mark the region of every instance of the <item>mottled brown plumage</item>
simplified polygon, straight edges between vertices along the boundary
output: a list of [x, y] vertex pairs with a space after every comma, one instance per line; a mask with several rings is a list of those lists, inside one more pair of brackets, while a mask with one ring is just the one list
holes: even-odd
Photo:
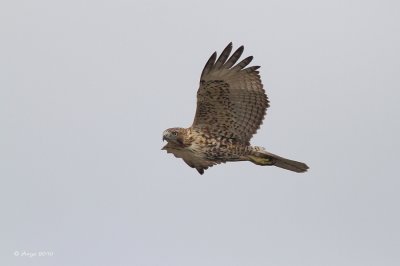
[[262, 85], [258, 70], [259, 66], [246, 67], [253, 60], [252, 56], [246, 58], [236, 64], [243, 52], [244, 48], [240, 47], [230, 56], [232, 49], [232, 43], [229, 43], [217, 60], [217, 54], [213, 53], [203, 69], [200, 80], [200, 87], [197, 93], [197, 108], [193, 124], [188, 128], [171, 128], [164, 131], [163, 139], [169, 142], [162, 148], [169, 153], [173, 153], [176, 157], [181, 158], [191, 167], [197, 169], [199, 173], [203, 174], [205, 169], [216, 164], [232, 161], [250, 161], [259, 165], [273, 165], [296, 172], [304, 172], [309, 168], [306, 164], [283, 158], [267, 152], [264, 148], [250, 145], [250, 140], [262, 124], [269, 102]]

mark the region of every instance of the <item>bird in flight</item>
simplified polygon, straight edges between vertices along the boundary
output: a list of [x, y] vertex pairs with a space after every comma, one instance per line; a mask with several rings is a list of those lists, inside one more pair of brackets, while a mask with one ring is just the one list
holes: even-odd
[[250, 56], [237, 63], [245, 48], [241, 45], [231, 56], [232, 43], [229, 44], [217, 59], [217, 52], [213, 53], [207, 62], [201, 74], [200, 81], [200, 86], [197, 93], [197, 107], [193, 123], [189, 128], [176, 127], [167, 129], [163, 133], [163, 139], [168, 142], [162, 149], [178, 158], [182, 158], [185, 163], [196, 170], [201, 174], [208, 168], [221, 163], [243, 161], [249, 161], [257, 165], [271, 165], [296, 172], [305, 172], [309, 167], [304, 163], [284, 158], [268, 152], [262, 147], [250, 145], [250, 140], [262, 124], [269, 102], [261, 81], [258, 70], [259, 66], [253, 66], [247, 67], [254, 57]]

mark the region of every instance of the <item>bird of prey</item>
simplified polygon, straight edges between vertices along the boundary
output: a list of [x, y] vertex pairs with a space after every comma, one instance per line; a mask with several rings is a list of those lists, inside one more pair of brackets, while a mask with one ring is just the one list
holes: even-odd
[[250, 140], [262, 124], [269, 102], [261, 81], [258, 70], [259, 66], [253, 66], [247, 67], [254, 57], [250, 56], [237, 63], [244, 50], [242, 45], [230, 56], [232, 49], [232, 43], [229, 44], [217, 59], [217, 52], [213, 53], [207, 62], [201, 74], [200, 81], [200, 86], [197, 93], [197, 108], [192, 126], [185, 128], [176, 127], [167, 129], [163, 133], [163, 139], [168, 142], [162, 149], [178, 158], [182, 158], [186, 164], [203, 174], [205, 170], [214, 165], [227, 162], [248, 161], [258, 165], [271, 165], [296, 172], [307, 172], [308, 166], [304, 163], [287, 159], [268, 152], [262, 147], [250, 146]]

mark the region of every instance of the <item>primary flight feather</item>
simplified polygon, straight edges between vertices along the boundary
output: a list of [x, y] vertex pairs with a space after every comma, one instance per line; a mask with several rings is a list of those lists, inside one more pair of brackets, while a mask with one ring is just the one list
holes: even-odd
[[163, 132], [163, 139], [168, 142], [162, 149], [173, 154], [178, 158], [182, 158], [190, 167], [195, 168], [201, 175], [208, 168], [216, 164], [232, 161], [249, 161], [259, 165], [272, 165], [296, 172], [305, 172], [309, 168], [306, 164], [284, 158], [268, 152], [264, 148], [250, 145], [250, 140], [262, 124], [269, 102], [261, 81], [258, 70], [259, 66], [248, 66], [254, 57], [250, 56], [237, 63], [244, 50], [242, 45], [230, 56], [232, 49], [232, 43], [230, 43], [217, 59], [217, 54], [213, 53], [207, 62], [201, 74], [200, 85], [197, 94], [197, 107], [195, 116], [192, 126], [188, 128], [169, 128]]

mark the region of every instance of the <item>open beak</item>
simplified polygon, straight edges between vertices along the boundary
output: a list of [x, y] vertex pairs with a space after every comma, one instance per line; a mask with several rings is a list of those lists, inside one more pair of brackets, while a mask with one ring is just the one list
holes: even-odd
[[[167, 146], [170, 144], [168, 142], [166, 145], [161, 148], [161, 150], [167, 150]], [[163, 139], [164, 141], [164, 138]]]

